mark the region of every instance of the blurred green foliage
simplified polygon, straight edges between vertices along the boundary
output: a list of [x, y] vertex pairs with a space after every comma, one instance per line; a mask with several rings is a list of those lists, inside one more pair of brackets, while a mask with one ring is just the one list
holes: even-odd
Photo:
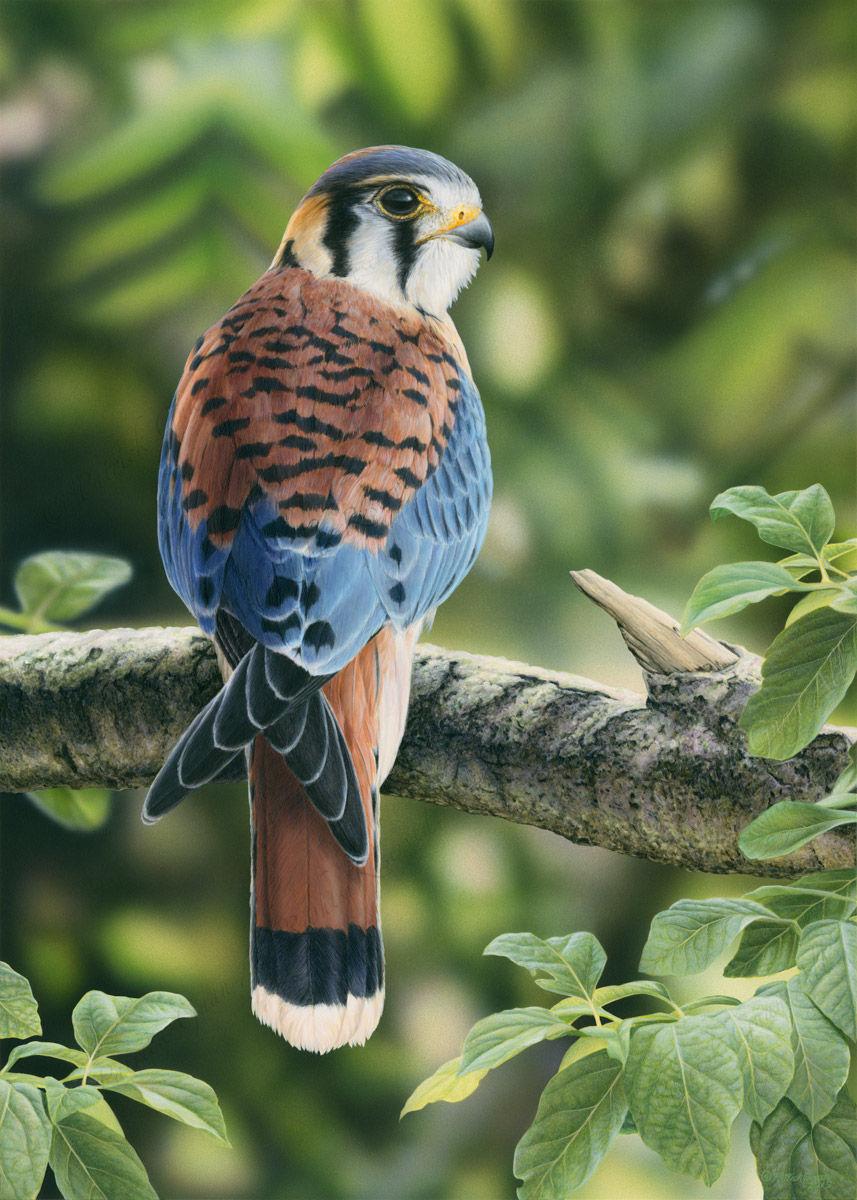
[[[716, 563], [752, 556], [753, 534], [709, 524], [706, 507], [717, 491], [752, 480], [774, 492], [823, 483], [841, 517], [840, 536], [853, 534], [855, 22], [846, 0], [291, 0], [15, 1], [0, 12], [3, 307], [0, 602], [11, 604], [14, 565], [29, 554], [54, 547], [116, 554], [134, 564], [134, 583], [105, 602], [100, 619], [120, 625], [188, 621], [161, 572], [155, 537], [156, 466], [168, 403], [190, 345], [266, 267], [298, 197], [338, 153], [383, 141], [426, 146], [454, 159], [477, 180], [497, 234], [497, 253], [454, 309], [487, 410], [497, 484], [491, 531], [476, 570], [437, 616], [436, 642], [518, 658], [620, 684], [639, 678], [610, 622], [574, 593], [567, 570], [587, 565], [678, 615], [696, 579]], [[633, 974], [648, 919], [678, 894], [723, 894], [725, 884], [562, 843], [551, 836], [389, 798], [385, 803], [383, 902], [389, 976], [387, 1015], [368, 1047], [317, 1060], [279, 1044], [249, 1016], [246, 958], [246, 810], [240, 787], [201, 793], [154, 830], [140, 827], [137, 800], [120, 803], [106, 827], [83, 838], [59, 830], [17, 799], [3, 804], [4, 954], [26, 971], [42, 996], [46, 1035], [63, 1040], [66, 1003], [89, 986], [120, 994], [170, 986], [188, 993], [201, 1016], [193, 1031], [167, 1030], [171, 1063], [211, 1081], [222, 1100], [234, 1150], [198, 1146], [177, 1127], [151, 1142], [129, 1103], [119, 1116], [163, 1193], [190, 1196], [499, 1200], [514, 1194], [508, 1159], [556, 1062], [551, 1044], [509, 1065], [499, 1088], [489, 1077], [465, 1107], [395, 1121], [413, 1085], [456, 1051], [469, 1024], [491, 1010], [535, 1002], [532, 991], [478, 956], [488, 939], [519, 927], [547, 936], [585, 927], [600, 936], [618, 980]], [[689, 1197], [693, 1189], [625, 1139], [586, 1196]], [[715, 631], [762, 650], [783, 620], [775, 600], [769, 617], [734, 615]], [[709, 1196], [758, 1195], [735, 1159]]]

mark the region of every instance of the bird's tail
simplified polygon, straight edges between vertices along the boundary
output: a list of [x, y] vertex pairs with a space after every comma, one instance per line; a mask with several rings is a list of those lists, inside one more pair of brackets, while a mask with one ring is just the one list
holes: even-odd
[[264, 735], [258, 735], [248, 752], [253, 838], [251, 954], [252, 1007], [257, 1017], [299, 1048], [324, 1052], [345, 1044], [362, 1044], [376, 1028], [384, 1002], [384, 969], [378, 905], [378, 730], [380, 674], [376, 638], [323, 689], [347, 744], [359, 788], [368, 832], [368, 855], [362, 864], [349, 858], [283, 756], [274, 749]]

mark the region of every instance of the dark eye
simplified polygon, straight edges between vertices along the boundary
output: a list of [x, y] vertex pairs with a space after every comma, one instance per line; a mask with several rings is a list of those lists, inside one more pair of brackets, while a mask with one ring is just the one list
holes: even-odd
[[404, 186], [396, 186], [385, 191], [378, 199], [378, 204], [384, 212], [391, 216], [400, 218], [409, 216], [415, 213], [420, 206], [420, 199], [412, 189]]

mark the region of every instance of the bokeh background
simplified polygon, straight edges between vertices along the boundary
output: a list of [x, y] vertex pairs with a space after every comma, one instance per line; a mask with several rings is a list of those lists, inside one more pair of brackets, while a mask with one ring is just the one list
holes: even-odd
[[[133, 563], [135, 577], [91, 618], [101, 626], [188, 622], [162, 575], [155, 535], [156, 470], [166, 410], [189, 346], [267, 266], [292, 208], [323, 167], [346, 150], [387, 141], [428, 147], [460, 163], [478, 182], [497, 234], [497, 253], [453, 310], [486, 403], [497, 492], [488, 540], [474, 572], [439, 614], [431, 638], [440, 644], [519, 659], [635, 687], [640, 677], [609, 620], [573, 590], [568, 569], [588, 566], [678, 615], [697, 577], [718, 562], [766, 554], [737, 520], [711, 526], [706, 507], [718, 490], [744, 482], [779, 490], [823, 482], [835, 500], [842, 537], [853, 535], [855, 17], [849, 0], [648, 2], [641, 0], [182, 0], [8, 0], [0, 15], [3, 298], [0, 602], [14, 604], [13, 569], [25, 555], [54, 547], [117, 554]], [[480, 951], [497, 933], [528, 928], [543, 936], [591, 928], [610, 953], [605, 983], [632, 978], [650, 916], [681, 895], [736, 894], [744, 880], [704, 877], [570, 844], [542, 832], [387, 797], [383, 805], [383, 912], [388, 961], [388, 1010], [369, 1046], [318, 1059], [291, 1050], [250, 1018], [246, 943], [248, 872], [247, 799], [238, 786], [204, 790], [154, 829], [139, 824], [140, 795], [117, 796], [106, 824], [88, 836], [63, 831], [20, 797], [2, 802], [2, 956], [33, 979], [49, 1038], [69, 1039], [71, 1005], [91, 986], [126, 995], [162, 987], [186, 992], [201, 1014], [165, 1032], [136, 1062], [185, 1070], [211, 1081], [222, 1101], [234, 1150], [120, 1099], [119, 1115], [163, 1196], [345, 1200], [505, 1200], [515, 1194], [510, 1160], [563, 1046], [536, 1047], [496, 1072], [461, 1106], [440, 1105], [397, 1122], [411, 1088], [457, 1050], [470, 1023], [498, 1007], [543, 1002], [525, 973]], [[751, 1199], [762, 1195], [741, 1135], [721, 1180], [709, 1191], [665, 1170], [637, 1138], [621, 1138], [580, 1197]], [[715, 632], [763, 651], [786, 611], [774, 603], [715, 626]], [[716, 971], [681, 986], [717, 989]]]

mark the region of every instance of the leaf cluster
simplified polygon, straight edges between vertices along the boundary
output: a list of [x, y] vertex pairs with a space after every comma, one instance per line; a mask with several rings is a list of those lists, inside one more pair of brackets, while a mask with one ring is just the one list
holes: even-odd
[[790, 758], [813, 739], [843, 697], [857, 672], [857, 573], [836, 565], [857, 551], [857, 538], [833, 544], [835, 517], [829, 495], [819, 483], [801, 491], [790, 491], [771, 496], [762, 486], [735, 486], [717, 496], [709, 509], [715, 522], [730, 513], [753, 524], [763, 542], [791, 551], [778, 562], [752, 561], [718, 566], [704, 575], [693, 591], [683, 616], [683, 633], [706, 621], [724, 617], [769, 597], [789, 594], [799, 597], [783, 630], [769, 647], [762, 670], [763, 685], [747, 704], [739, 723], [748, 733], [750, 754], [776, 759]]
[[[202, 1130], [228, 1146], [225, 1126], [215, 1093], [207, 1083], [181, 1072], [157, 1069], [134, 1070], [116, 1057], [146, 1048], [155, 1035], [176, 1019], [197, 1015], [185, 997], [171, 992], [152, 992], [136, 999], [89, 991], [71, 1013], [76, 1048], [45, 1041], [26, 1041], [12, 1048], [0, 1073], [0, 1195], [22, 1200], [35, 1200], [49, 1164], [64, 1200], [158, 1200], [142, 1162], [126, 1138], [107, 1098], [115, 1094], [126, 1096], [179, 1121]], [[0, 1038], [36, 1038], [42, 1031], [37, 1004], [27, 979], [0, 962]], [[62, 1079], [14, 1070], [19, 1062], [30, 1057], [57, 1059], [73, 1068]]]
[[[97, 605], [112, 591], [128, 582], [133, 574], [130, 564], [121, 559], [89, 553], [60, 551], [48, 551], [28, 557], [19, 566], [13, 579], [21, 611], [0, 607], [0, 634], [3, 626], [28, 634], [62, 631], [65, 622], [76, 620]], [[100, 828], [109, 816], [111, 795], [108, 789], [92, 788], [75, 790], [58, 787], [28, 793], [28, 797], [39, 810], [68, 829], [86, 832]]]
[[[801, 594], [784, 627], [769, 648], [762, 668], [762, 686], [747, 702], [739, 722], [748, 734], [748, 750], [754, 755], [779, 759], [790, 758], [813, 739], [844, 696], [857, 673], [857, 573], [837, 565], [857, 551], [857, 538], [832, 544], [836, 516], [826, 490], [818, 483], [806, 489], [770, 496], [764, 488], [753, 486], [734, 487], [717, 496], [710, 507], [714, 521], [731, 513], [753, 524], [762, 540], [792, 552], [777, 563], [747, 562], [718, 566], [701, 578], [687, 604], [682, 627], [685, 633], [702, 622], [731, 614], [772, 595]], [[857, 822], [857, 750], [852, 746], [849, 765], [839, 777], [831, 794], [814, 804], [792, 801], [778, 802], [751, 823], [738, 840], [747, 858], [765, 860], [792, 852], [822, 832]]]
[[[517, 1146], [514, 1162], [520, 1200], [561, 1200], [588, 1180], [619, 1133], [637, 1133], [671, 1169], [712, 1184], [723, 1170], [735, 1118], [743, 1108], [753, 1121], [751, 1139], [766, 1197], [840, 1198], [857, 1188], [857, 1110], [844, 1089], [849, 1063], [848, 1043], [857, 1039], [857, 1004], [854, 919], [857, 887], [852, 871], [816, 873], [795, 884], [759, 888], [742, 899], [682, 900], [655, 918], [639, 964], [642, 972], [676, 976], [700, 973], [739, 938], [726, 977], [766, 976], [797, 968], [791, 978], [762, 984], [748, 1001], [725, 995], [704, 996], [680, 1007], [662, 981], [643, 979], [616, 986], [598, 986], [607, 956], [592, 933], [541, 939], [530, 933], [506, 934], [492, 941], [484, 953], [504, 956], [531, 972], [538, 986], [563, 998], [551, 1006], [505, 1010], [480, 1020], [466, 1037], [461, 1056], [443, 1065], [414, 1091], [402, 1115], [438, 1101], [458, 1102], [474, 1091], [487, 1073], [538, 1041], [571, 1038], [572, 1043], [542, 1095], [534, 1121]], [[664, 1010], [621, 1018], [610, 1010], [618, 1001], [638, 996], [659, 1001]]]
[[[663, 976], [697, 975], [735, 945], [723, 974], [728, 978], [781, 976], [761, 984], [749, 1000], [710, 994], [679, 1007], [662, 981], [638, 980], [612, 987], [598, 987], [607, 956], [591, 933], [542, 940], [531, 933], [503, 935], [484, 952], [505, 956], [530, 971], [539, 987], [565, 997], [554, 1005], [498, 1012], [477, 1023], [466, 1037], [461, 1057], [445, 1064], [413, 1092], [402, 1114], [440, 1100], [456, 1102], [473, 1092], [487, 1073], [527, 1047], [544, 1040], [573, 1039], [514, 1155], [519, 1200], [561, 1200], [589, 1179], [618, 1133], [636, 1133], [671, 1169], [712, 1184], [723, 1170], [735, 1118], [742, 1109], [752, 1118], [750, 1139], [766, 1200], [836, 1200], [857, 1190], [857, 1108], [845, 1090], [851, 1046], [857, 1039], [857, 882], [853, 870], [818, 872], [789, 885], [763, 886], [741, 898], [683, 899], [654, 918], [640, 961], [640, 971]], [[715, 521], [730, 511], [753, 523], [763, 540], [793, 552], [778, 563], [752, 562], [715, 568], [700, 581], [686, 608], [684, 630], [774, 595], [802, 592], [787, 625], [768, 651], [761, 688], [741, 714], [752, 753], [788, 758], [814, 738], [857, 672], [857, 574], [833, 565], [857, 548], [857, 539], [833, 545], [834, 513], [825, 489], [819, 486], [770, 496], [762, 487], [732, 487], [711, 504]], [[791, 852], [828, 829], [857, 820], [857, 755], [854, 750], [831, 795], [816, 803], [776, 803], [744, 830], [738, 842], [747, 857], [766, 860]], [[617, 1001], [637, 996], [659, 1000], [666, 1011], [621, 1017], [610, 1010]]]

